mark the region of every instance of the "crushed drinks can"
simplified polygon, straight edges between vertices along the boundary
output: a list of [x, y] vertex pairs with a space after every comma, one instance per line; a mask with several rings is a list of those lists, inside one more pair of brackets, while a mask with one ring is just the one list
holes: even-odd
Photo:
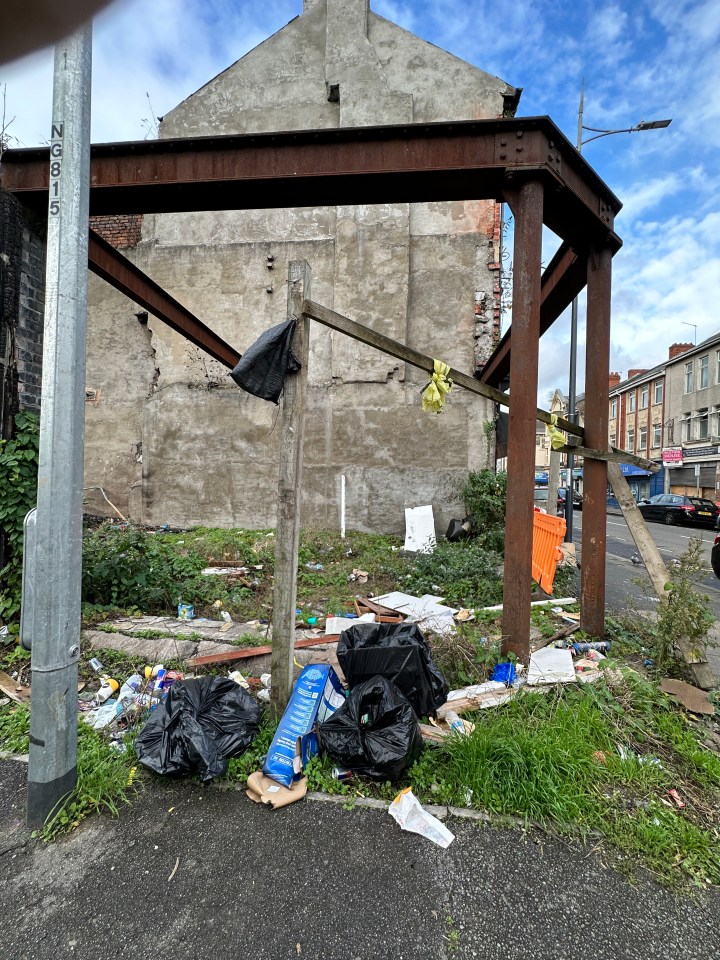
[[332, 778], [340, 782], [346, 782], [352, 780], [355, 772], [347, 768], [337, 767], [332, 767], [331, 774]]

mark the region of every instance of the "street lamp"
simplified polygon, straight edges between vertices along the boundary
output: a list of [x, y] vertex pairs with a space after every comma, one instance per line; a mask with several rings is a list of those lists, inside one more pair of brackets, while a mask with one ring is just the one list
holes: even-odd
[[[582, 153], [582, 148], [586, 143], [615, 134], [640, 132], [668, 127], [672, 121], [671, 119], [642, 121], [632, 127], [610, 130], [583, 126], [584, 90], [583, 80], [579, 104], [576, 147], [579, 153]], [[571, 326], [568, 407], [568, 421], [575, 423], [577, 419], [576, 402], [577, 335], [578, 323], [578, 298], [574, 297], [571, 306]], [[565, 501], [566, 532], [565, 541], [572, 542], [573, 536], [574, 456], [571, 452], [567, 454], [566, 494]], [[595, 135], [583, 140], [583, 131], [591, 132]]]

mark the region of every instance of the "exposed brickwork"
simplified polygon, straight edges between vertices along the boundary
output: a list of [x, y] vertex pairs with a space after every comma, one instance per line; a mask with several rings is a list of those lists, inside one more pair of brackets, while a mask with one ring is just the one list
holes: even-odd
[[610, 372], [609, 377], [609, 389], [611, 390], [619, 384], [621, 380], [621, 376], [619, 372]]
[[139, 215], [90, 217], [90, 227], [117, 249], [124, 249], [136, 246], [141, 241], [143, 215]]
[[2, 275], [2, 298], [0, 302], [0, 365], [6, 357], [8, 363], [2, 371], [3, 376], [1, 409], [3, 434], [8, 435], [12, 415], [20, 408], [38, 411], [40, 406], [45, 274], [45, 239], [35, 230], [18, 202], [0, 190], [0, 255]]
[[668, 359], [672, 359], [685, 352], [693, 348], [694, 345], [689, 343], [675, 343], [669, 346]]
[[635, 376], [642, 374], [647, 373], [647, 368], [636, 368], [628, 370], [627, 380]]

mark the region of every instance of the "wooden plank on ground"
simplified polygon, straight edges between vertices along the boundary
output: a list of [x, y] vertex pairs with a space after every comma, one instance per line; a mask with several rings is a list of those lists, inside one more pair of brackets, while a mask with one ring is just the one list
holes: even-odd
[[20, 684], [6, 673], [0, 670], [0, 692], [14, 701], [18, 703], [27, 703], [30, 699], [30, 687]]
[[[245, 647], [217, 654], [211, 654], [193, 658], [186, 661], [187, 666], [193, 668], [233, 662], [254, 657], [271, 654], [273, 649], [272, 645], [263, 645], [254, 647]], [[336, 643], [340, 635], [336, 634], [310, 638], [304, 638], [295, 641], [294, 650], [306, 648], [319, 645]]]
[[[667, 602], [666, 586], [671, 580], [664, 562], [633, 496], [628, 484], [617, 463], [608, 463], [608, 478], [639, 553], [645, 565], [655, 591], [661, 603]], [[705, 690], [711, 689], [716, 685], [717, 680], [704, 655], [699, 659], [697, 649], [685, 638], [677, 638], [676, 645], [697, 686]]]

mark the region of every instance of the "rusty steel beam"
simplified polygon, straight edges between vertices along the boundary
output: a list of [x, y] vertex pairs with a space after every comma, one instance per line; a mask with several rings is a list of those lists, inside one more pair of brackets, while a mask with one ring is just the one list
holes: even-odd
[[[540, 335], [544, 334], [583, 288], [586, 282], [586, 257], [579, 255], [564, 241], [556, 252], [543, 274], [541, 284]], [[486, 364], [477, 376], [480, 381], [490, 386], [498, 387], [509, 374], [512, 337], [512, 326], [503, 337]]]
[[90, 270], [225, 366], [232, 369], [238, 362], [241, 355], [129, 260], [91, 229], [89, 233], [88, 264]]
[[[94, 145], [91, 166], [91, 215], [104, 215], [422, 201], [501, 199], [508, 181], [513, 190], [528, 176], [543, 180], [549, 188], [544, 222], [561, 237], [578, 243], [589, 237], [608, 242], [617, 250], [621, 243], [613, 231], [614, 217], [622, 205], [548, 117], [536, 117], [379, 127], [344, 128], [278, 133]], [[26, 204], [41, 211], [47, 207], [48, 149], [7, 150], [2, 157], [2, 185]]]
[[[588, 262], [585, 401], [585, 441], [588, 446], [604, 449], [608, 442], [608, 386], [610, 351], [611, 282], [612, 253], [607, 247], [591, 252]], [[607, 463], [597, 459], [584, 459], [584, 466], [581, 587], [581, 628], [593, 636], [602, 637], [605, 631], [605, 618], [607, 487]]]
[[536, 408], [538, 371], [543, 203], [543, 184], [538, 181], [525, 183], [509, 200], [515, 219], [513, 293], [514, 348], [511, 357], [512, 402], [509, 409], [508, 453], [502, 631], [503, 652], [512, 652], [526, 665], [529, 659], [532, 559]]

